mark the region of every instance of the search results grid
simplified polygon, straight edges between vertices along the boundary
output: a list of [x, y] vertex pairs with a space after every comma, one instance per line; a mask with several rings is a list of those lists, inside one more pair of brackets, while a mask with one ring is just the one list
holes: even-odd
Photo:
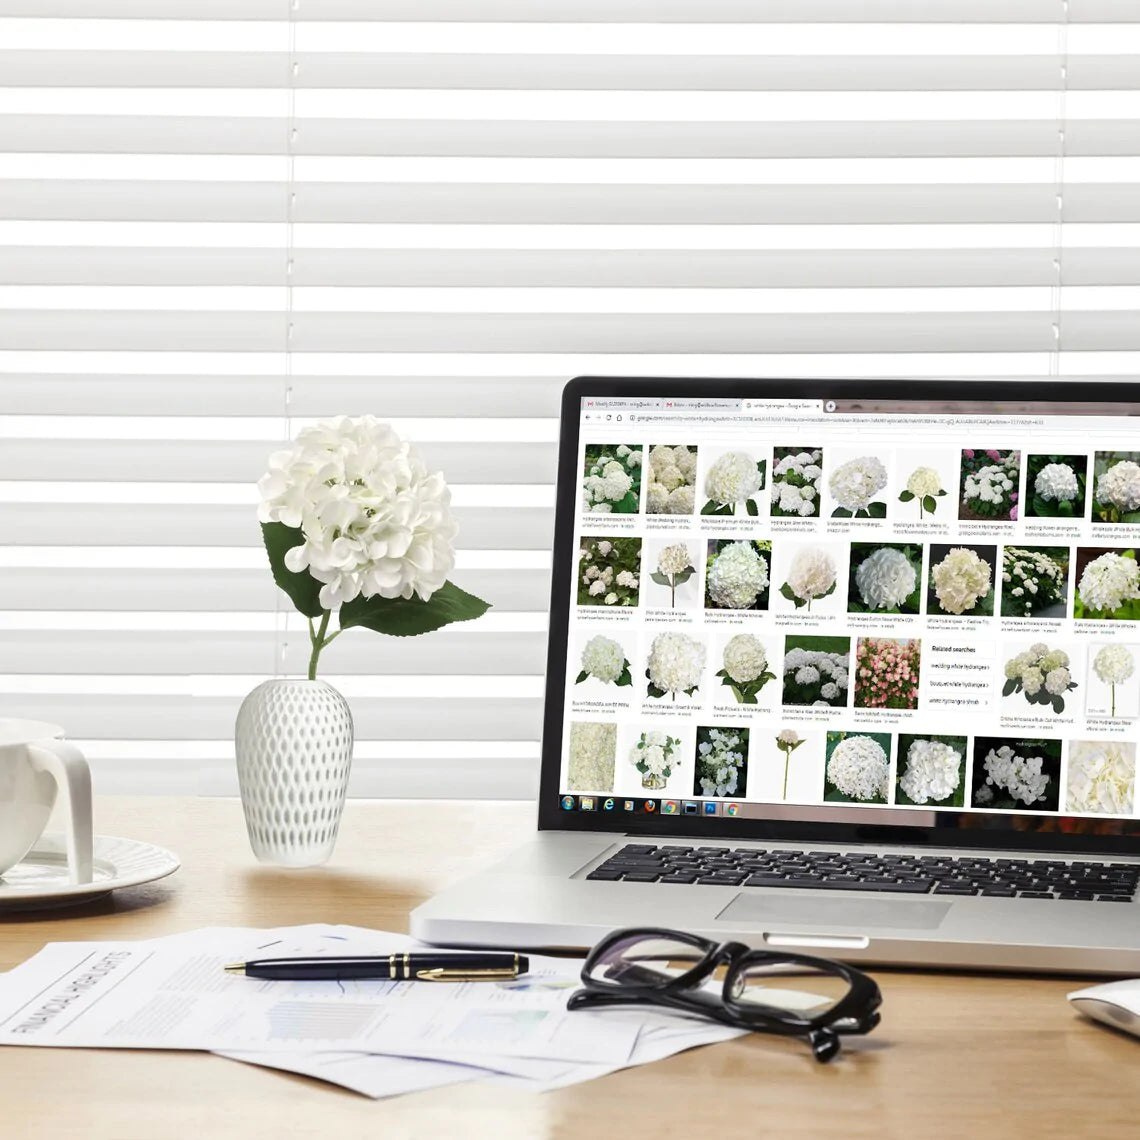
[[562, 806], [696, 815], [763, 815], [775, 805], [799, 805], [802, 816], [825, 819], [877, 807], [929, 823], [931, 810], [978, 814], [1000, 828], [1022, 815], [1098, 820], [1110, 831], [1137, 817], [1134, 794], [1140, 702], [1140, 446], [1133, 405], [996, 410], [992, 407], [899, 410], [820, 400], [586, 400], [582, 406], [561, 789]]

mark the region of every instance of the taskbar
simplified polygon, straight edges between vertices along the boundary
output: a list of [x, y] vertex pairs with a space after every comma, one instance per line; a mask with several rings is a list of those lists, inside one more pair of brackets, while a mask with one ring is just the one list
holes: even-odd
[[733, 818], [743, 814], [744, 805], [735, 802], [720, 800], [697, 800], [666, 798], [662, 799], [617, 797], [605, 795], [562, 794], [560, 798], [560, 809], [566, 812], [581, 812], [608, 815], [657, 815], [665, 817], [724, 817]]

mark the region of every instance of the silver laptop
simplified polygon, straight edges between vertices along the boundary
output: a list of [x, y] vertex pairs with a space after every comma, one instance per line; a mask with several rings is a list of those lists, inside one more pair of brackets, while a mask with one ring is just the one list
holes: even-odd
[[498, 865], [441, 893], [412, 913], [413, 934], [441, 945], [584, 948], [615, 927], [652, 925], [869, 963], [1140, 974], [1140, 823], [1134, 790], [1140, 701], [1140, 390], [1133, 384], [959, 381], [833, 381], [579, 378], [566, 385], [562, 406], [544, 735], [536, 837]]

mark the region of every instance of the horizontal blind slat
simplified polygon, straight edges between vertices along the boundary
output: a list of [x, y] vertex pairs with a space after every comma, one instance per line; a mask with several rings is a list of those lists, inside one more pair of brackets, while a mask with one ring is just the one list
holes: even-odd
[[[211, 441], [83, 440], [7, 439], [0, 451], [0, 480], [195, 482], [254, 482], [262, 476], [275, 445], [262, 442], [215, 440]], [[443, 469], [450, 483], [553, 483], [556, 447], [552, 444], [519, 442], [510, 445], [511, 462], [504, 463], [498, 447], [477, 442], [428, 443], [417, 445], [429, 470]]]
[[[72, 503], [15, 503], [0, 503], [0, 548], [7, 546], [186, 546], [188, 542], [209, 547], [261, 547], [262, 538], [255, 507], [227, 505], [140, 504], [88, 505], [78, 512]], [[545, 550], [551, 546], [553, 528], [553, 509], [512, 507], [508, 512], [498, 508], [458, 507], [453, 510], [459, 529], [456, 545], [460, 550], [505, 549]], [[540, 475], [552, 476], [552, 461], [532, 477], [536, 482]]]
[[[1056, 285], [1055, 248], [1038, 248], [791, 250], [437, 249], [299, 248], [292, 250], [293, 268], [288, 278], [295, 287], [416, 287], [747, 288]], [[68, 247], [0, 245], [0, 285], [284, 285], [287, 276], [284, 253], [269, 249], [158, 247]], [[1064, 251], [1060, 284], [1140, 284], [1140, 247], [1083, 247]]]
[[[855, 185], [716, 185], [488, 183], [295, 183], [294, 222], [324, 222], [516, 224], [781, 224], [1026, 223], [1059, 221], [1057, 189], [1053, 184]], [[284, 196], [277, 183], [42, 179], [11, 179], [0, 182], [0, 217], [28, 220], [190, 221], [283, 222], [286, 216]], [[1060, 220], [1079, 222], [1140, 222], [1140, 186], [1127, 183], [1077, 183], [1066, 185]]]
[[[164, 375], [0, 373], [0, 414], [53, 415], [65, 406], [70, 414], [91, 416], [224, 414], [238, 416], [278, 416], [284, 413], [285, 377], [173, 373]], [[479, 416], [540, 418], [557, 416], [565, 376], [495, 377], [492, 382], [485, 376], [296, 376], [289, 377], [289, 411], [296, 417], [328, 417], [348, 409], [367, 409], [382, 417], [423, 418], [438, 416], [442, 407], [455, 417]]]
[[[299, 119], [291, 147], [286, 119], [223, 117], [0, 114], [0, 153], [65, 153], [356, 156], [671, 158], [1022, 157], [1059, 155], [1061, 148], [1058, 120], [1038, 120], [735, 122], [678, 122], [343, 119]], [[1065, 124], [1064, 152], [1069, 156], [1134, 155], [1140, 148], [1140, 121], [1133, 119], [1076, 119]]]
[[[150, 570], [38, 567], [29, 569], [0, 567], [0, 593], [7, 609], [19, 612], [51, 611], [213, 613], [269, 612], [292, 609], [287, 597], [276, 588], [267, 572], [251, 570]], [[462, 586], [490, 603], [502, 612], [543, 612], [548, 608], [550, 588], [547, 571], [513, 570], [464, 570]]]
[[[635, 314], [371, 313], [293, 313], [292, 351], [303, 353], [556, 353], [689, 354], [801, 352], [954, 352], [969, 344], [971, 351], [1008, 352], [1052, 351], [1055, 347], [1050, 312], [945, 312], [941, 313]], [[281, 316], [260, 313], [0, 310], [0, 350], [159, 351], [271, 352], [282, 348]], [[99, 452], [98, 463], [77, 457], [95, 455], [86, 443], [65, 448], [68, 469], [89, 471], [91, 478], [132, 478], [132, 469], [108, 451]], [[197, 444], [190, 468], [250, 472], [248, 455], [237, 458], [241, 444]], [[0, 455], [0, 472], [28, 471], [10, 478], [46, 478], [54, 460], [30, 452], [29, 441], [19, 441]], [[453, 481], [486, 481], [496, 462], [484, 447], [474, 459], [457, 444], [452, 453], [463, 456], [462, 474], [452, 474]], [[165, 478], [179, 481], [212, 478], [180, 467]], [[501, 475], [533, 481], [524, 465], [512, 463]], [[172, 447], [161, 445], [151, 458], [160, 467], [170, 463]], [[129, 445], [115, 443], [113, 447], [124, 454]]]
[[[1070, 0], [1067, 16], [1059, 0], [936, 0], [804, 0], [634, 0], [546, 0], [539, 6], [532, 0], [307, 0], [294, 11], [297, 21], [485, 22], [654, 23], [879, 23], [983, 23], [1133, 22], [1140, 21], [1131, 0]], [[16, 16], [202, 19], [221, 20], [279, 20], [284, 18], [281, 0], [165, 0], [157, 9], [153, 0], [1, 0], [0, 16]]]
[[[0, 674], [183, 675], [305, 673], [311, 649], [307, 635], [246, 632], [211, 634], [59, 631], [42, 630], [33, 632], [6, 632], [0, 642]], [[545, 668], [546, 635], [542, 633], [457, 633], [444, 630], [428, 636], [401, 640], [398, 653], [387, 653], [372, 634], [339, 638], [321, 654], [322, 670], [328, 675], [541, 675]]]
[[[66, 724], [68, 735], [73, 738], [223, 740], [232, 739], [240, 698], [62, 694], [0, 694], [0, 715]], [[354, 698], [351, 705], [357, 740], [537, 740], [541, 725], [541, 700], [533, 699], [444, 698], [419, 701], [377, 698]]]

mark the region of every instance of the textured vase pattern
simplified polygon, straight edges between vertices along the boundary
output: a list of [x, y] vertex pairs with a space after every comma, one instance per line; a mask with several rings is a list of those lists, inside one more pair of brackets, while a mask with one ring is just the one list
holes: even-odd
[[334, 849], [347, 789], [353, 749], [353, 726], [350, 706], [341, 694], [323, 681], [279, 679], [262, 683], [246, 697], [237, 716], [235, 742], [239, 786], [252, 850], [259, 860], [295, 867], [312, 866], [326, 862]]
[[666, 785], [666, 779], [662, 776], [658, 776], [650, 772], [642, 774], [642, 789], [657, 790], [663, 789]]

